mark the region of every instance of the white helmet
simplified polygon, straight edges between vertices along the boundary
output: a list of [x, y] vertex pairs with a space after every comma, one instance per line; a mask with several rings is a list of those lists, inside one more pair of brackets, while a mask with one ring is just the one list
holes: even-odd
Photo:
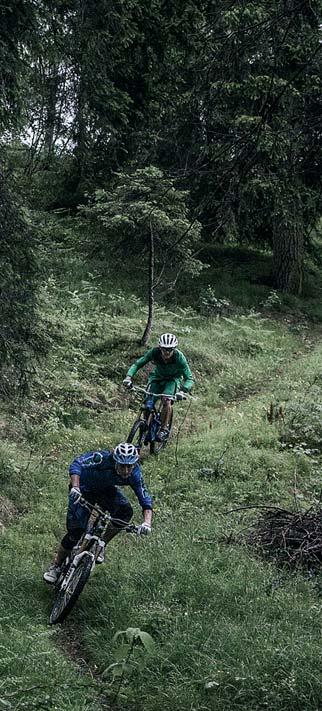
[[139, 456], [138, 452], [136, 448], [132, 443], [123, 442], [118, 444], [114, 450], [113, 455], [114, 460], [119, 464], [130, 465], [134, 464], [139, 461]]
[[165, 333], [160, 336], [159, 341], [159, 346], [160, 348], [169, 349], [175, 349], [178, 345], [178, 341], [175, 335], [174, 335], [170, 333]]

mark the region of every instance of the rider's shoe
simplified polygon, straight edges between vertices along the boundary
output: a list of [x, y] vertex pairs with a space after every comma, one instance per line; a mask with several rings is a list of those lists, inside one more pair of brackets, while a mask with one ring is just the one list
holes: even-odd
[[99, 552], [99, 553], [96, 559], [96, 564], [100, 564], [104, 563], [105, 559], [105, 546], [101, 546]]
[[43, 578], [47, 583], [51, 584], [55, 584], [57, 581], [60, 575], [61, 571], [61, 567], [55, 563], [50, 565], [48, 569], [44, 572]]
[[169, 434], [169, 429], [167, 428], [161, 428], [157, 436], [157, 440], [160, 442], [163, 442], [168, 438]]

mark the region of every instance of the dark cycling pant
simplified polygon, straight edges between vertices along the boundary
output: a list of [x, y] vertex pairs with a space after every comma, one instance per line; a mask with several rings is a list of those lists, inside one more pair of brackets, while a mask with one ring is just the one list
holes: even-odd
[[[96, 504], [105, 511], [109, 512], [113, 518], [119, 519], [122, 521], [129, 522], [133, 515], [133, 510], [131, 504], [121, 490], [117, 486], [112, 486], [107, 488], [104, 492], [94, 493], [83, 493], [84, 497], [89, 503]], [[90, 515], [90, 511], [78, 503], [76, 505], [69, 499], [66, 522], [67, 534], [62, 538], [61, 545], [67, 550], [71, 550], [86, 530]]]

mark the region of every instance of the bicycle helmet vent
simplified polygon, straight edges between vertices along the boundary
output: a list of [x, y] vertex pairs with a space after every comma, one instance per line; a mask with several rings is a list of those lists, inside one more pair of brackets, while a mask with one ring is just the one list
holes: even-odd
[[161, 348], [168, 349], [175, 349], [178, 345], [178, 341], [175, 335], [170, 333], [165, 333], [160, 336], [159, 341], [159, 345]]
[[120, 442], [116, 447], [113, 453], [113, 458], [118, 464], [129, 465], [135, 464], [139, 459], [139, 455], [137, 450], [135, 446], [130, 443], [124, 442]]

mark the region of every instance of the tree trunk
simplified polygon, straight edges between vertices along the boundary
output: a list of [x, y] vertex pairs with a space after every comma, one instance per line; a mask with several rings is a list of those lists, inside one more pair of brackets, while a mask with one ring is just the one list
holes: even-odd
[[149, 254], [149, 267], [148, 290], [148, 317], [146, 326], [142, 337], [140, 341], [140, 345], [146, 346], [149, 340], [151, 334], [153, 323], [154, 292], [154, 237], [152, 228], [152, 224], [150, 222], [150, 231]]
[[56, 110], [57, 98], [59, 83], [59, 76], [57, 67], [55, 65], [49, 68], [48, 74], [45, 78], [46, 84], [46, 102], [45, 109], [46, 113], [45, 120], [45, 130], [44, 143], [45, 161], [49, 164], [53, 152], [55, 136], [56, 122], [57, 117]]
[[77, 102], [77, 108], [74, 123], [74, 139], [75, 143], [74, 154], [76, 159], [77, 171], [77, 177], [80, 184], [86, 172], [87, 142], [86, 104], [86, 88], [82, 77], [80, 76], [79, 80]]
[[303, 273], [304, 242], [303, 231], [299, 223], [281, 220], [276, 220], [273, 230], [273, 276], [276, 286], [279, 290], [288, 292], [296, 295], [300, 295], [302, 291]]

